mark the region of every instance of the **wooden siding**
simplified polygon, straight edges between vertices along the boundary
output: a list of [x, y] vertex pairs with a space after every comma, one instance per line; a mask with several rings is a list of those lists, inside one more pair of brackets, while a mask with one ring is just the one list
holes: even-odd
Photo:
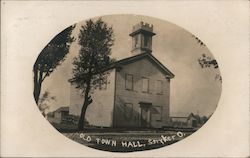
[[[169, 108], [170, 86], [170, 82], [159, 70], [155, 65], [146, 58], [134, 62], [123, 66], [122, 66], [121, 70], [117, 71], [116, 76], [116, 83], [115, 106], [114, 127], [140, 127], [141, 109], [138, 102], [145, 102], [152, 103], [152, 106], [162, 106], [162, 113], [161, 120], [157, 119], [160, 118], [154, 114], [151, 114], [151, 127], [157, 128], [168, 125], [169, 119]], [[125, 78], [126, 74], [133, 74], [133, 90], [126, 90], [125, 85]], [[142, 78], [149, 78], [149, 92], [143, 92], [142, 90]], [[133, 104], [133, 115], [131, 116], [124, 113], [125, 109], [124, 108], [124, 104]], [[156, 93], [158, 92], [157, 87], [156, 89], [158, 80], [162, 81], [162, 94]]]

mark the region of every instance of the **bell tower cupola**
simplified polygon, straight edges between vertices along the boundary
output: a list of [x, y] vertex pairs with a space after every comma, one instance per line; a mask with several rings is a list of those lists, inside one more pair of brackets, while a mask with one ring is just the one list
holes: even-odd
[[156, 35], [153, 32], [153, 25], [147, 24], [149, 23], [140, 22], [140, 23], [134, 26], [133, 25], [132, 33], [128, 34], [132, 37], [132, 51], [131, 51], [133, 55], [135, 55], [143, 53], [151, 53], [152, 51], [152, 36]]

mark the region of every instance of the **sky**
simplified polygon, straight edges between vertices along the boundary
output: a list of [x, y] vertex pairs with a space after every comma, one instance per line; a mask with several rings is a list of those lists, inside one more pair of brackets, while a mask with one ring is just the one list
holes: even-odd
[[[153, 25], [153, 31], [157, 35], [153, 36], [152, 53], [156, 58], [172, 72], [174, 73], [175, 77], [171, 80], [170, 91], [170, 116], [187, 116], [192, 112], [196, 114], [208, 116], [214, 112], [217, 106], [221, 92], [221, 82], [214, 77], [218, 74], [220, 74], [219, 69], [215, 69], [211, 67], [202, 69], [197, 60], [204, 54], [213, 58], [212, 54], [206, 46], [201, 46], [193, 36], [186, 30], [170, 22], [145, 16], [131, 15], [109, 15], [101, 17], [103, 21], [113, 28], [115, 40], [111, 56], [118, 60], [126, 58], [131, 56], [132, 38], [128, 35], [132, 32], [132, 27], [142, 21]], [[64, 106], [69, 106], [70, 100], [70, 84], [68, 81], [72, 76], [72, 70], [73, 66], [72, 64], [73, 58], [77, 56], [79, 52], [78, 37], [79, 29], [85, 24], [85, 20], [77, 23], [75, 28], [71, 34], [77, 39], [71, 46], [69, 52], [66, 57], [66, 60], [59, 66], [56, 69], [51, 75], [44, 80], [41, 95], [45, 91], [49, 91], [51, 95], [56, 97], [56, 101], [47, 102], [50, 107], [49, 111], [53, 111], [59, 107]], [[95, 21], [98, 17], [93, 18]], [[198, 37], [200, 35], [194, 35]]]

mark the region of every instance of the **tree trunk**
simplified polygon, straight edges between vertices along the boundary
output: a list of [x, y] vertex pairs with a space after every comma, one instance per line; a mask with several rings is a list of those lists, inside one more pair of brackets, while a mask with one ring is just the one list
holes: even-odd
[[42, 84], [38, 78], [39, 78], [38, 75], [38, 70], [34, 70], [34, 89], [33, 93], [35, 100], [36, 104], [38, 105], [39, 98], [41, 90], [41, 84]]
[[85, 125], [85, 116], [87, 108], [87, 106], [85, 102], [84, 100], [83, 108], [82, 106], [80, 118], [78, 124], [78, 128], [79, 130], [83, 130]]
[[78, 124], [78, 130], [83, 130], [85, 125], [85, 116], [87, 108], [92, 102], [92, 100], [90, 96], [89, 97], [90, 85], [90, 79], [87, 84], [87, 87], [85, 93], [84, 101], [81, 111], [81, 113]]
[[87, 108], [92, 102], [92, 100], [90, 96], [89, 98], [88, 95], [84, 94], [88, 97], [85, 97], [86, 99], [84, 101], [81, 111], [81, 113], [78, 124], [78, 128], [79, 130], [83, 130], [85, 125], [85, 116]]

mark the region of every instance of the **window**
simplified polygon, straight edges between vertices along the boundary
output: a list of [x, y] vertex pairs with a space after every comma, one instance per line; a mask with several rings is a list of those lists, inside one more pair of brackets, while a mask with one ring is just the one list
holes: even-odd
[[162, 106], [153, 106], [152, 114], [155, 120], [158, 121], [162, 121]]
[[147, 78], [142, 78], [142, 92], [144, 92], [148, 93], [149, 91], [149, 79]]
[[132, 119], [133, 113], [133, 104], [131, 103], [125, 103], [124, 106], [124, 116], [128, 119]]
[[148, 36], [144, 36], [144, 45], [145, 47], [149, 47], [149, 37]]
[[156, 82], [156, 88], [157, 94], [163, 94], [163, 82], [164, 81], [158, 80]]
[[139, 38], [137, 34], [134, 38], [134, 46], [135, 48], [138, 47], [139, 43]]
[[125, 77], [125, 89], [129, 90], [133, 90], [133, 75], [129, 74], [126, 74]]

